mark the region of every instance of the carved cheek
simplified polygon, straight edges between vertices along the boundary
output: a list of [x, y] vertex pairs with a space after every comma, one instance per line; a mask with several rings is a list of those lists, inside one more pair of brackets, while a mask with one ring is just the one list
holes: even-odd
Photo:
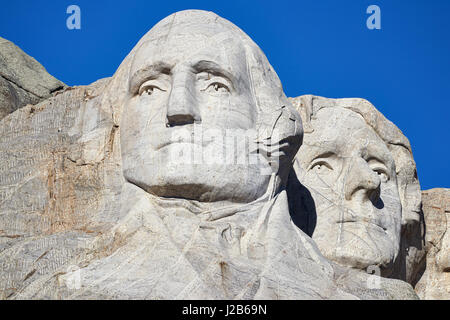
[[381, 185], [381, 190], [380, 197], [384, 204], [385, 208], [387, 208], [387, 214], [396, 220], [401, 220], [401, 203], [397, 185], [394, 179], [389, 181]]
[[247, 129], [254, 128], [256, 121], [256, 112], [254, 111], [255, 107], [239, 97], [234, 97], [230, 95], [225, 95], [221, 96], [204, 98], [200, 101], [201, 105], [202, 123], [207, 125], [227, 129]]

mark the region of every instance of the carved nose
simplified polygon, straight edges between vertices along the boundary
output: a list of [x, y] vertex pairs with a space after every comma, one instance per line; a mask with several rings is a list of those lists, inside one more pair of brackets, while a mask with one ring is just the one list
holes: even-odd
[[200, 113], [198, 111], [196, 98], [195, 97], [193, 85], [189, 83], [188, 79], [182, 79], [181, 80], [179, 76], [174, 82], [170, 95], [167, 108], [167, 126], [169, 127], [197, 123], [201, 121]]
[[167, 120], [168, 118], [167, 125], [168, 127], [179, 126], [188, 124], [192, 124], [196, 121], [194, 121], [194, 117], [190, 114], [186, 113], [183, 113], [179, 112], [181, 113], [170, 114], [172, 115], [167, 114]]
[[358, 157], [354, 158], [350, 166], [348, 177], [346, 178], [345, 195], [346, 200], [350, 200], [358, 193], [362, 193], [365, 200], [374, 200], [378, 198], [380, 194], [380, 189], [381, 181], [377, 173], [372, 170], [364, 159]]

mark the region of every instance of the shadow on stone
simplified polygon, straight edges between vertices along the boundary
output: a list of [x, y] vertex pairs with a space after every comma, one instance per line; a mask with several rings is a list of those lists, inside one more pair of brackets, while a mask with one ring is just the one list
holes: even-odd
[[298, 227], [309, 236], [311, 237], [316, 226], [317, 220], [317, 215], [315, 207], [315, 203], [308, 189], [300, 183], [294, 170], [292, 168], [289, 174], [286, 190], [288, 198], [289, 208], [291, 218], [295, 225]]

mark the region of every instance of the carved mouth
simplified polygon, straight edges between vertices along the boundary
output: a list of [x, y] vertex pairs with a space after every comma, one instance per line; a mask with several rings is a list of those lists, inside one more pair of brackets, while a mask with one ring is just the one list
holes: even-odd
[[[155, 134], [158, 138], [154, 150], [158, 150], [173, 144], [189, 144], [204, 147], [210, 143], [211, 141], [202, 137], [200, 128], [197, 134], [193, 125], [186, 125], [185, 128], [171, 128], [167, 130], [161, 131]], [[197, 138], [195, 135], [198, 134]]]
[[384, 227], [380, 225], [380, 224], [373, 221], [364, 220], [360, 219], [343, 219], [337, 221], [337, 224], [354, 223], [362, 223], [369, 224], [375, 226], [380, 229], [382, 229], [385, 233], [387, 230], [388, 229]]
[[174, 144], [188, 144], [197, 145], [201, 146], [201, 144], [198, 144], [188, 140], [178, 140], [176, 141], [168, 141], [158, 145], [159, 146], [155, 149], [157, 150], [161, 149], [167, 146]]

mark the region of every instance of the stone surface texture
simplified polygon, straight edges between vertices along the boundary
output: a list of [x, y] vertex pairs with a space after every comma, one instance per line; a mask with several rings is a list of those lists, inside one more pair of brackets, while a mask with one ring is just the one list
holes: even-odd
[[35, 104], [51, 96], [51, 94], [66, 87], [63, 83], [49, 74], [42, 65], [33, 58], [26, 54], [18, 47], [10, 41], [0, 37], [0, 119], [11, 113], [17, 109], [28, 104]]
[[[308, 190], [298, 197], [293, 190], [291, 208], [299, 207], [296, 220], [300, 227], [313, 238], [326, 257], [341, 264], [358, 269], [379, 268], [380, 275], [401, 279], [414, 285], [417, 281], [417, 275], [424, 266], [425, 251], [423, 245], [424, 230], [420, 187], [409, 141], [393, 123], [388, 120], [367, 100], [357, 98], [335, 99], [307, 95], [291, 99], [302, 117], [305, 132], [302, 146], [297, 154], [291, 179], [297, 179]], [[301, 199], [299, 204], [294, 203]]]
[[438, 188], [422, 191], [423, 208], [426, 224], [426, 244], [427, 254], [425, 271], [416, 287], [416, 291], [421, 299], [450, 299], [450, 189]]
[[[173, 14], [162, 20], [139, 41], [112, 77], [99, 80], [91, 85], [64, 88], [44, 100], [22, 107], [0, 120], [0, 299], [418, 299], [413, 288], [425, 268], [424, 227], [419, 184], [409, 142], [400, 130], [364, 99], [332, 99], [310, 96], [287, 99], [275, 72], [258, 46], [238, 27], [211, 12], [188, 10]], [[340, 180], [328, 172], [344, 169], [347, 179]]]

